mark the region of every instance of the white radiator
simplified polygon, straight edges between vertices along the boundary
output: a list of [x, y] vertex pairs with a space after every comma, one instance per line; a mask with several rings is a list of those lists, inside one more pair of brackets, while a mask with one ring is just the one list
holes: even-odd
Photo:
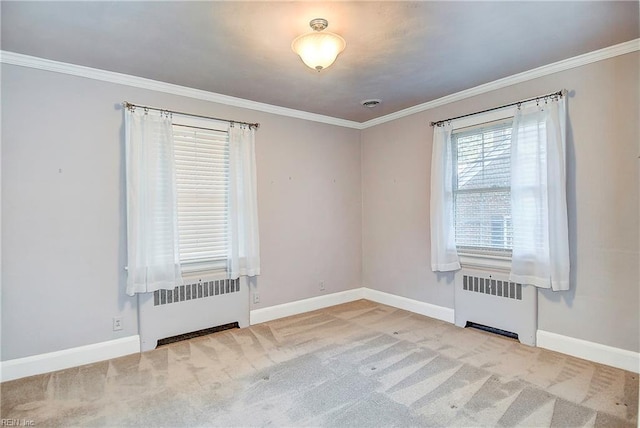
[[145, 351], [155, 349], [158, 340], [187, 333], [237, 322], [240, 327], [247, 327], [249, 323], [249, 292], [246, 277], [235, 280], [224, 280], [200, 281], [177, 287], [173, 290], [161, 290], [151, 293], [138, 294], [139, 329], [140, 333], [141, 351]]
[[533, 286], [514, 283], [509, 281], [507, 273], [496, 273], [485, 271], [465, 268], [456, 274], [455, 287], [455, 325], [465, 327], [468, 322], [517, 334], [519, 342], [535, 347], [536, 341], [537, 319], [537, 289]]

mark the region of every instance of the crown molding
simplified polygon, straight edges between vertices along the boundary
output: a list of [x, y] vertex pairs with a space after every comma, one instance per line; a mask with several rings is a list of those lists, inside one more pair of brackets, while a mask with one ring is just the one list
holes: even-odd
[[361, 123], [361, 130], [407, 116], [447, 104], [527, 81], [559, 72], [640, 50], [640, 38], [560, 61], [500, 79], [465, 90], [440, 98]]
[[237, 107], [306, 120], [360, 130], [454, 102], [541, 77], [640, 50], [640, 38], [543, 66], [484, 84], [402, 110], [361, 123], [342, 119], [258, 102], [139, 77], [25, 55], [7, 51], [0, 51], [0, 62], [2, 63], [66, 74], [182, 96]]
[[357, 122], [263, 103], [173, 84], [120, 73], [51, 60], [2, 50], [0, 54], [0, 63], [72, 75], [112, 83], [119, 84], [201, 100], [268, 113], [344, 127], [357, 129], [361, 129], [362, 124]]

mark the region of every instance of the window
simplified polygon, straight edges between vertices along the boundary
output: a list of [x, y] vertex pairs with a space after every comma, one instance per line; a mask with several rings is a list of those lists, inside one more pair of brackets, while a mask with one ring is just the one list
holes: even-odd
[[510, 187], [510, 153], [512, 120], [508, 119], [453, 131], [452, 135], [453, 171], [453, 190], [456, 246], [461, 253], [474, 253], [479, 254], [509, 256], [512, 248], [511, 202]]
[[222, 121], [129, 104], [125, 108], [125, 140], [127, 216], [127, 253], [128, 269], [126, 293], [131, 296], [161, 289], [172, 289], [184, 283], [183, 273], [190, 272], [231, 279], [260, 275], [259, 233], [258, 228], [255, 153], [255, 130], [259, 125]]
[[193, 126], [181, 124], [176, 120], [173, 125], [176, 183], [180, 262], [183, 271], [209, 270], [225, 268], [227, 255], [229, 168], [229, 140], [227, 131], [213, 129], [215, 122], [197, 123], [204, 126]]

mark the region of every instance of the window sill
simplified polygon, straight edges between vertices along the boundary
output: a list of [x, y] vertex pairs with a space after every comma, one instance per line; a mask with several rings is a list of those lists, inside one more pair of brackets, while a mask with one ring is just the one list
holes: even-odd
[[202, 281], [206, 281], [227, 279], [226, 263], [214, 262], [213, 263], [183, 264], [181, 267], [182, 273], [182, 277], [185, 283], [190, 283]]
[[460, 263], [463, 268], [469, 268], [489, 270], [500, 272], [509, 273], [511, 269], [511, 258], [501, 256], [465, 253], [459, 252], [459, 259]]

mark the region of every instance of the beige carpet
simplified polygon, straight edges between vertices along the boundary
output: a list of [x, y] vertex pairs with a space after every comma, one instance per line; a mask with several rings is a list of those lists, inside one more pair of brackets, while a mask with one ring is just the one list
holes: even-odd
[[637, 426], [638, 413], [638, 375], [537, 348], [526, 347], [512, 340], [464, 328], [363, 300], [314, 312], [172, 344], [153, 351], [1, 384], [1, 417], [31, 421], [36, 426], [326, 426], [338, 427], [417, 426], [511, 426], [614, 427]]

